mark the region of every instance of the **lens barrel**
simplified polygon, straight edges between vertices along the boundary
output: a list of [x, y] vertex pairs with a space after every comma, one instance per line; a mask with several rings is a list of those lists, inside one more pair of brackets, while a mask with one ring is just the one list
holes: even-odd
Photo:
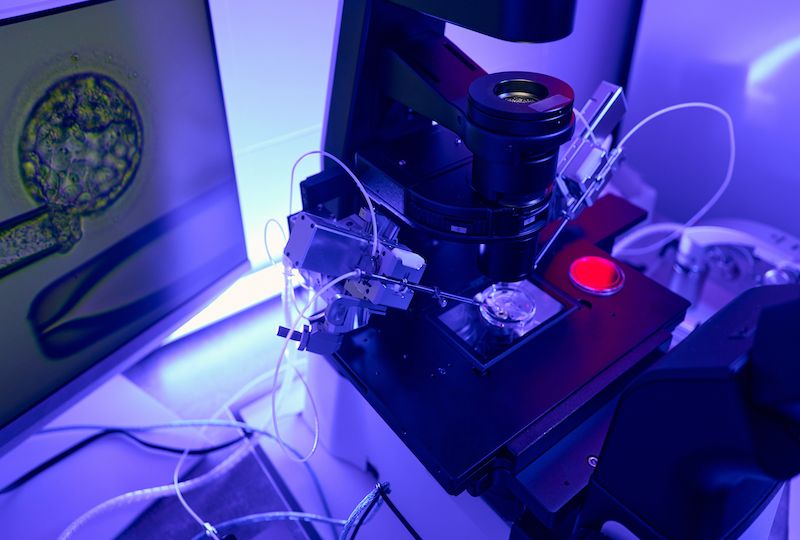
[[[568, 84], [554, 77], [530, 72], [502, 72], [479, 77], [469, 86], [467, 111], [470, 125], [465, 136], [465, 142], [473, 154], [471, 185], [483, 198], [498, 204], [525, 209], [543, 217], [548, 213], [555, 178], [559, 147], [571, 138], [574, 128], [573, 114], [574, 92]], [[520, 240], [485, 243], [479, 261], [482, 272], [494, 279], [509, 281], [524, 278], [530, 272], [536, 253], [536, 238], [538, 231], [530, 231]], [[537, 219], [543, 228], [547, 219]]]

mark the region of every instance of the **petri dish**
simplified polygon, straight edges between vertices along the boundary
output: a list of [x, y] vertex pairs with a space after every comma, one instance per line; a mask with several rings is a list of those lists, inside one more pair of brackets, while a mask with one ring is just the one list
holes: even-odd
[[499, 282], [488, 287], [477, 296], [481, 301], [480, 311], [484, 320], [493, 326], [513, 330], [524, 327], [534, 318], [536, 311], [536, 303], [533, 297], [521, 286], [522, 282], [515, 283]]

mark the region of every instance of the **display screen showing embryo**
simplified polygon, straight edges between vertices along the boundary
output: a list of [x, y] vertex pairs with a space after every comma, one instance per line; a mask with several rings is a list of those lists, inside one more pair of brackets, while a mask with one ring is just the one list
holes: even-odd
[[0, 21], [0, 186], [0, 428], [8, 424], [80, 376], [154, 330], [210, 287], [246, 262], [232, 156], [207, 2], [194, 0], [112, 0], [87, 3]]

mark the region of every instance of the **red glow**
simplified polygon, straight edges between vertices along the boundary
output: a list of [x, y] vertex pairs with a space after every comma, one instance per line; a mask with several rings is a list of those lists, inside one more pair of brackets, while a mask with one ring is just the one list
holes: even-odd
[[595, 256], [586, 256], [576, 260], [570, 265], [569, 276], [575, 286], [587, 292], [598, 295], [610, 295], [616, 293], [622, 288], [624, 281], [624, 274], [617, 264], [610, 260]]

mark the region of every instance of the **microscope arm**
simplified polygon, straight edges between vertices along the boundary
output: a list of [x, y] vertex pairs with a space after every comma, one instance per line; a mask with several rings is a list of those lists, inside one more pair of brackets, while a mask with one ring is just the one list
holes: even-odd
[[[377, 74], [390, 70], [402, 79], [396, 81], [400, 86], [425, 84], [428, 88], [416, 88], [423, 100], [437, 107], [427, 110], [424, 103], [408, 104], [404, 96], [411, 95], [392, 90], [388, 92], [402, 104], [444, 124], [454, 111], [450, 107], [443, 120], [436, 116], [446, 104], [430, 92], [441, 91], [427, 84], [432, 78], [408, 72], [407, 67], [413, 72], [420, 68], [418, 61], [441, 60], [444, 64], [427, 66], [428, 73], [439, 74], [446, 70], [481, 69], [444, 37], [446, 22], [506, 41], [531, 42], [547, 42], [563, 38], [570, 34], [573, 26], [576, 0], [478, 0], [471, 2], [456, 0], [342, 0], [337, 47], [324, 136], [325, 149], [349, 163], [354, 162], [355, 152], [371, 141], [380, 127], [380, 122], [393, 106], [386, 98], [387, 87]], [[431, 58], [401, 49], [415, 42], [426, 42], [440, 45], [431, 49], [436, 54]], [[460, 96], [465, 96], [466, 86], [447, 81], [449, 74], [441, 84], [454, 88], [462, 87]], [[396, 51], [388, 54], [391, 66], [387, 66], [383, 51]], [[401, 65], [409, 60], [409, 54], [414, 58], [413, 67]], [[445, 91], [442, 96], [452, 101], [453, 94]]]
[[461, 0], [392, 0], [392, 2], [474, 31], [500, 39], [519, 42], [548, 42], [564, 38], [571, 33], [575, 12], [576, 0], [506, 0], [501, 2], [496, 0], [474, 0], [468, 3]]
[[[472, 81], [487, 74], [445, 37], [433, 35], [424, 40], [418, 40], [401, 51], [393, 49], [383, 50], [383, 64], [384, 70], [381, 79], [386, 96], [391, 98], [427, 118], [434, 119], [443, 126], [463, 137], [467, 123], [466, 100], [467, 89]], [[433, 73], [447, 73], [447, 78], [436, 78]]]

